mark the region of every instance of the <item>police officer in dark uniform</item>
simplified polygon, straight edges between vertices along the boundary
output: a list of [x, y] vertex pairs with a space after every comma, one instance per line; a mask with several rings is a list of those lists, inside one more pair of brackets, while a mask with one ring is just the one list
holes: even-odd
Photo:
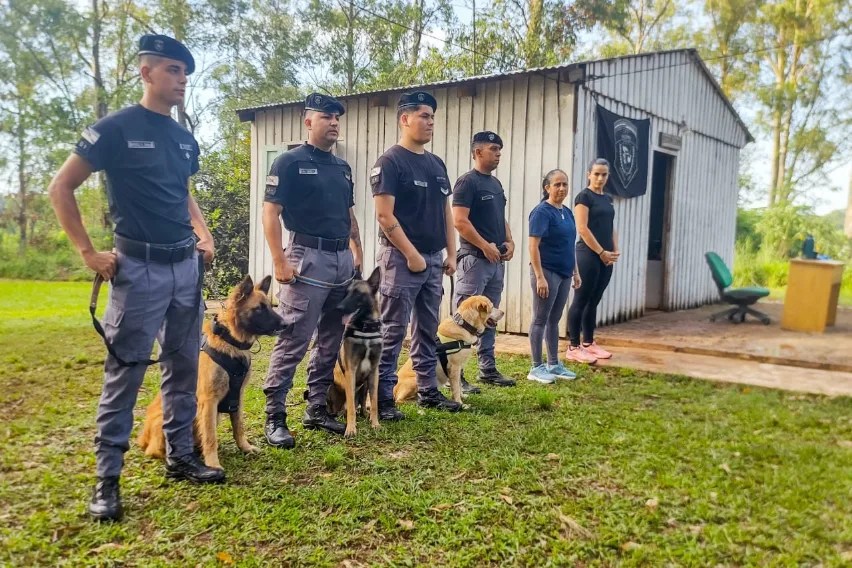
[[379, 392], [380, 420], [400, 420], [404, 415], [394, 406], [393, 389], [396, 383], [399, 352], [410, 320], [412, 325], [410, 354], [417, 377], [419, 405], [451, 411], [461, 410], [460, 404], [446, 398], [438, 389], [436, 370], [436, 336], [439, 319], [443, 274], [452, 275], [456, 266], [455, 234], [448, 198], [451, 190], [446, 166], [440, 158], [425, 150], [425, 145], [431, 141], [437, 102], [429, 93], [418, 91], [402, 95], [398, 103], [398, 118], [401, 134], [399, 142], [380, 156], [371, 172], [371, 182], [377, 216], [382, 232], [379, 264], [383, 270], [380, 291], [381, 313], [383, 328], [383, 349], [379, 369], [380, 381]]
[[[105, 340], [111, 350], [105, 361], [105, 378], [97, 414], [96, 457], [97, 484], [88, 511], [96, 520], [118, 520], [123, 515], [118, 482], [133, 423], [133, 411], [155, 337], [160, 346], [164, 424], [167, 451], [166, 476], [202, 483], [224, 481], [224, 471], [206, 466], [194, 450], [193, 421], [196, 414], [196, 386], [202, 312], [199, 254], [209, 263], [213, 257], [213, 238], [188, 187], [189, 177], [199, 171], [199, 148], [192, 134], [171, 119], [171, 108], [183, 101], [188, 75], [194, 71], [194, 59], [185, 46], [166, 35], [144, 35], [139, 42], [139, 61], [144, 93], [140, 103], [109, 115], [84, 131], [82, 137], [49, 186], [51, 201], [62, 226], [88, 266], [112, 284], [104, 321]], [[73, 192], [95, 171], [106, 171], [110, 211], [115, 224], [114, 251], [97, 253], [83, 225]]]
[[[456, 306], [471, 295], [484, 295], [492, 301], [495, 307], [499, 307], [504, 281], [505, 261], [511, 260], [514, 252], [514, 245], [508, 223], [505, 218], [506, 198], [501, 182], [492, 174], [499, 164], [503, 143], [499, 135], [488, 130], [474, 135], [471, 146], [475, 167], [456, 181], [453, 192], [453, 209], [454, 225], [460, 236], [457, 279], [453, 301]], [[515, 381], [504, 376], [497, 370], [494, 354], [495, 329], [487, 328], [478, 345], [479, 380], [484, 383], [499, 386], [514, 386]], [[479, 392], [477, 388], [463, 381], [463, 389], [468, 392]]]
[[[291, 329], [276, 340], [264, 386], [267, 418], [265, 432], [269, 445], [281, 448], [292, 448], [296, 444], [287, 426], [285, 401], [292, 384], [296, 368], [303, 358], [315, 331], [316, 340], [308, 369], [307, 407], [302, 424], [309, 429], [322, 429], [335, 434], [343, 434], [346, 426], [328, 414], [326, 408], [327, 390], [331, 384], [344, 329], [342, 311], [337, 307], [345, 296], [346, 286], [361, 263], [361, 245], [358, 226], [354, 214], [354, 188], [350, 166], [331, 152], [339, 136], [339, 118], [346, 112], [342, 104], [330, 96], [313, 93], [306, 98], [304, 123], [308, 131], [308, 142], [282, 154], [272, 164], [266, 183], [263, 223], [266, 240], [272, 254], [276, 281], [282, 284], [279, 290], [279, 312]], [[291, 234], [286, 250], [282, 248], [281, 219]]]

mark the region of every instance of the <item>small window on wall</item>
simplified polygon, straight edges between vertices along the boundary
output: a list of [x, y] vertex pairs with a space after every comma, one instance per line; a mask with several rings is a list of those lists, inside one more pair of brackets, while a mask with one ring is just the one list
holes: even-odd
[[286, 145], [287, 152], [288, 151], [294, 149], [298, 147], [303, 143], [299, 142], [291, 142]]

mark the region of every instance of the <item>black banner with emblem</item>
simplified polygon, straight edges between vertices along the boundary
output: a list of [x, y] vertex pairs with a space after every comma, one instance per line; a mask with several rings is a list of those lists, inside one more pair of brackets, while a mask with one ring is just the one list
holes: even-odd
[[596, 105], [597, 127], [597, 156], [608, 160], [611, 165], [609, 178], [605, 190], [609, 193], [626, 199], [646, 194], [649, 162], [650, 119], [636, 120], [623, 117]]

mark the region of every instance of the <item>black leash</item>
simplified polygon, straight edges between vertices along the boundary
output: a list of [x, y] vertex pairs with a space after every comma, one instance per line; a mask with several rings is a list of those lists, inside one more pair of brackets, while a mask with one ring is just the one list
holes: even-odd
[[[94, 328], [101, 338], [109, 353], [121, 367], [133, 367], [140, 364], [147, 366], [159, 363], [182, 349], [186, 341], [186, 337], [176, 349], [162, 354], [158, 359], [147, 359], [140, 361], [126, 361], [119, 356], [107, 339], [101, 322], [97, 319], [96, 314], [99, 292], [104, 280], [100, 274], [96, 274], [94, 279], [90, 301], [89, 310]], [[196, 308], [192, 326], [193, 328], [198, 322], [198, 309], [201, 305], [202, 293], [202, 288], [204, 276], [204, 262], [203, 255], [200, 251], [198, 254], [199, 274], [196, 290], [196, 296], [194, 304]]]

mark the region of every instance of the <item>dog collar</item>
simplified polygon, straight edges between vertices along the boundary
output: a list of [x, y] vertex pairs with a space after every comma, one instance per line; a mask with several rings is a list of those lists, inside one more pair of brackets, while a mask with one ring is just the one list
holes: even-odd
[[463, 318], [460, 313], [453, 314], [453, 322], [460, 326], [467, 331], [473, 335], [480, 337], [484, 334], [485, 330], [480, 332], [477, 328], [465, 320]]
[[379, 320], [370, 318], [357, 322], [357, 324], [353, 321], [345, 328], [344, 337], [352, 337], [360, 339], [375, 339], [381, 337], [381, 321]]
[[237, 340], [232, 336], [227, 327], [219, 323], [218, 319], [218, 315], [214, 315], [211, 327], [212, 327], [212, 333], [224, 341], [240, 350], [249, 350], [255, 342], [241, 342]]

